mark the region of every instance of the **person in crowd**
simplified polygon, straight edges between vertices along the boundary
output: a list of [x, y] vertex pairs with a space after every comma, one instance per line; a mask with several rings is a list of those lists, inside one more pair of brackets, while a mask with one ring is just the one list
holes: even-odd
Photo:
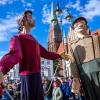
[[2, 84], [3, 89], [3, 93], [2, 98], [1, 100], [14, 100], [13, 96], [11, 95], [9, 89], [8, 88], [8, 84], [4, 82]]
[[53, 89], [51, 81], [46, 77], [45, 76], [44, 83], [44, 93], [45, 97], [44, 95], [44, 100], [51, 100], [52, 96], [52, 91]]
[[17, 83], [16, 94], [16, 100], [20, 100], [21, 92], [21, 82], [19, 82]]
[[66, 81], [63, 77], [61, 80], [60, 78], [61, 85], [60, 83], [60, 88], [63, 94], [63, 99], [61, 100], [69, 100], [70, 94], [71, 96], [71, 89], [67, 81], [67, 79]]
[[62, 99], [63, 95], [62, 92], [59, 86], [59, 84], [56, 80], [55, 82], [54, 80], [53, 85], [52, 98], [52, 100], [64, 100]]
[[75, 96], [76, 94], [79, 98], [80, 94], [80, 82], [77, 78], [73, 78], [73, 80], [72, 84], [71, 89], [73, 100], [76, 100]]

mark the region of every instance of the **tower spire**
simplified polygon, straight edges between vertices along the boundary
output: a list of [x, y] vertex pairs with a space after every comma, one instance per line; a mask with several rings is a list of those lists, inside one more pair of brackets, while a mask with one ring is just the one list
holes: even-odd
[[62, 12], [62, 10], [61, 10], [59, 1], [57, 1], [57, 5], [56, 12], [59, 16]]
[[55, 7], [53, 2], [52, 0], [51, 7], [51, 22], [56, 21], [57, 21], [57, 15], [56, 17]]

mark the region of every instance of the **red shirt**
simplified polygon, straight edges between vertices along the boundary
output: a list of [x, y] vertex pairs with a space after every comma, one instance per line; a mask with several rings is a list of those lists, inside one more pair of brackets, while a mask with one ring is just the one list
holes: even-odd
[[0, 63], [0, 69], [5, 75], [15, 64], [19, 63], [20, 67], [19, 69], [19, 73], [22, 75], [28, 75], [28, 74], [40, 72], [41, 68], [40, 67], [40, 57], [47, 58], [45, 59], [55, 60], [59, 58], [61, 58], [61, 56], [60, 55], [53, 52], [48, 52], [45, 48], [40, 45], [32, 35], [28, 34], [20, 34], [18, 35], [13, 37], [10, 42], [10, 49], [9, 53], [8, 53], [5, 55], [4, 56], [1, 60]]

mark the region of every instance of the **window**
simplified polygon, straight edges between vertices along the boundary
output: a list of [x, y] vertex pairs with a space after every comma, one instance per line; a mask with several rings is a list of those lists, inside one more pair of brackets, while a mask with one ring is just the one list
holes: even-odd
[[44, 64], [44, 61], [41, 61], [42, 64]]
[[47, 60], [47, 64], [50, 64], [50, 62], [51, 61]]

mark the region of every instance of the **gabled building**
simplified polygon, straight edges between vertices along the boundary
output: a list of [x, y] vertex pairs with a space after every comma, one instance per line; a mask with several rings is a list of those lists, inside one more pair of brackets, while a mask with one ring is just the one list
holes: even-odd
[[45, 77], [48, 77], [50, 80], [53, 76], [53, 61], [52, 60], [48, 60], [43, 58], [41, 58], [41, 76], [43, 80]]

